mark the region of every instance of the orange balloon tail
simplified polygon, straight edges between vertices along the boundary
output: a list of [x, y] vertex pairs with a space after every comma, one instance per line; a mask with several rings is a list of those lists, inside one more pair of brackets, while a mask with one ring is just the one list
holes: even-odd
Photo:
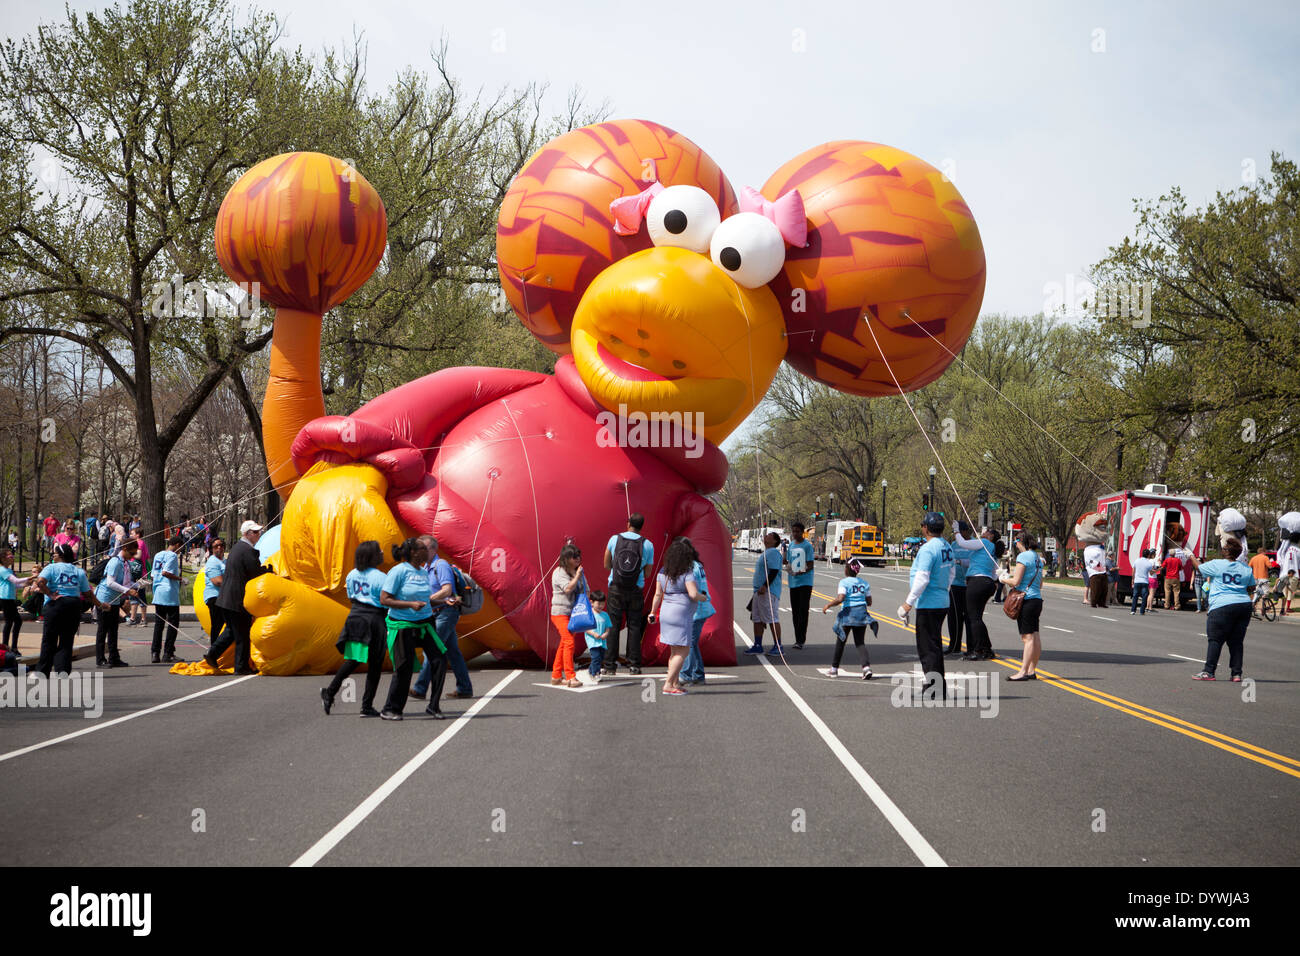
[[270, 479], [283, 500], [287, 500], [298, 478], [291, 454], [291, 446], [299, 431], [309, 422], [324, 415], [325, 409], [320, 380], [320, 348], [322, 317], [316, 314], [282, 306], [277, 309], [273, 332], [269, 376], [263, 407], [263, 441]]

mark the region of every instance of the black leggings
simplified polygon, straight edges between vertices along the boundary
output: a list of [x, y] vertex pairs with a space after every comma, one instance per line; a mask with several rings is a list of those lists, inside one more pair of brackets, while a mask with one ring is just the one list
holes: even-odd
[[65, 597], [46, 600], [43, 610], [44, 623], [40, 655], [37, 669], [48, 678], [52, 670], [56, 673], [71, 673], [73, 643], [81, 620], [82, 604], [80, 597]]
[[179, 630], [179, 605], [159, 605], [155, 604], [155, 622], [151, 646], [151, 654], [157, 655], [161, 652], [167, 656], [173, 655]]
[[210, 616], [210, 646], [216, 644], [226, 626], [226, 611], [216, 605], [216, 596], [205, 602]]
[[16, 599], [0, 599], [0, 609], [3, 613], [4, 620], [3, 639], [3, 645], [16, 649], [22, 620], [18, 610], [18, 603]]
[[832, 667], [838, 668], [847, 642], [847, 636], [851, 635], [859, 655], [861, 666], [865, 669], [869, 668], [869, 655], [865, 640], [866, 625], [858, 625], [856, 626], [847, 626], [843, 628], [846, 633], [846, 640], [836, 640], [833, 656]]
[[120, 609], [118, 605], [111, 605], [108, 609], [99, 611], [96, 632], [96, 660], [97, 664], [117, 662], [121, 659], [118, 646], [120, 617], [119, 613]]
[[[916, 608], [915, 641], [922, 672], [923, 692], [929, 692], [933, 689], [935, 697], [946, 698], [946, 690], [942, 636], [942, 627], [948, 612], [943, 608]], [[936, 681], [938, 686], [934, 687]]]
[[967, 578], [966, 593], [966, 622], [968, 637], [967, 642], [968, 650], [973, 653], [991, 653], [992, 649], [988, 631], [983, 619], [985, 608], [997, 586], [991, 578], [980, 576]]
[[1223, 645], [1228, 644], [1231, 676], [1242, 675], [1244, 638], [1251, 619], [1252, 604], [1243, 602], [1226, 605], [1209, 612], [1206, 620], [1208, 645], [1204, 670], [1213, 676], [1217, 667]]
[[962, 633], [965, 628], [967, 636], [967, 648], [968, 652], [972, 651], [969, 626], [967, 626], [967, 585], [951, 585], [950, 590], [950, 604], [947, 618], [949, 638], [948, 651], [960, 651], [962, 647]]
[[[445, 662], [441, 660], [443, 656], [432, 638], [427, 636], [427, 631], [421, 627], [409, 627], [398, 630], [394, 643], [394, 668], [385, 707], [387, 711], [402, 715], [409, 695], [415, 660], [414, 650], [418, 647], [424, 650], [427, 659], [433, 662], [435, 669], [435, 677], [440, 666], [445, 674]], [[429, 710], [439, 711], [440, 696], [430, 696]], [[435, 679], [434, 694], [440, 695], [441, 683]], [[397, 665], [399, 658], [403, 663]]]
[[[379, 685], [387, 649], [385, 638], [372, 640], [369, 646], [366, 664], [367, 670], [362, 699], [362, 711], [371, 710]], [[344, 681], [361, 666], [360, 662], [348, 658], [336, 673], [327, 689], [332, 700], [336, 696]]]

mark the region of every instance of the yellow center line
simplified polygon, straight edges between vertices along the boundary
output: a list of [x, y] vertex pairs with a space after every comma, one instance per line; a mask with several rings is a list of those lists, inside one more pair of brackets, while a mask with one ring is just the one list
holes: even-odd
[[[1036, 674], [1042, 682], [1076, 695], [1184, 735], [1298, 778], [1300, 773], [1300, 760], [1273, 752], [1261, 747], [1111, 694], [1078, 683], [1049, 672], [1037, 669]], [[894, 619], [877, 614], [876, 619], [914, 634], [915, 630]], [[1019, 666], [998, 658], [994, 662], [1013, 671], [1019, 670]], [[814, 590], [814, 594], [827, 600], [834, 599]]]

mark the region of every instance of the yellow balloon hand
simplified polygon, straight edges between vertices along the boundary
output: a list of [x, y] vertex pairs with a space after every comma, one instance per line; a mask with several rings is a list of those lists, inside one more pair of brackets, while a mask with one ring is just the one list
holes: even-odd
[[280, 563], [276, 566], [290, 578], [314, 590], [331, 594], [341, 601], [345, 600], [345, 577], [354, 566], [354, 555], [357, 545], [366, 540], [378, 540], [387, 565], [391, 546], [404, 539], [404, 531], [385, 500], [389, 482], [380, 471], [370, 465], [354, 464], [336, 466], [317, 464], [299, 481], [286, 505], [282, 520]]

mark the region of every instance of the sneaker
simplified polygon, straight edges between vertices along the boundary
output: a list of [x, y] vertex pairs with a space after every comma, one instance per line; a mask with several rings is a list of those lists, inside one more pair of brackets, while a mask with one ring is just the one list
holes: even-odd
[[767, 652], [767, 656], [779, 657], [783, 655], [782, 645], [778, 644], [774, 644]]
[[359, 716], [362, 718], [375, 718], [381, 716], [380, 712], [371, 707], [369, 708], [363, 708], [360, 712]]
[[590, 676], [592, 676], [592, 683], [601, 683], [603, 675], [604, 674], [599, 672]]
[[746, 654], [753, 655], [765, 653], [762, 644], [755, 644], [748, 648], [743, 652]]
[[793, 646], [795, 650], [803, 650], [805, 645], [801, 643], [797, 643]]
[[427, 696], [427, 692], [417, 692], [413, 690], [409, 694], [409, 699], [420, 700], [425, 700]]
[[400, 721], [404, 719], [402, 714], [385, 709], [385, 710], [381, 712], [380, 716], [383, 720], [394, 721]]
[[828, 677], [834, 678], [838, 676], [838, 669], [835, 667], [830, 667], [828, 671]]
[[1242, 675], [1233, 675], [1230, 682], [1238, 683], [1242, 683]]
[[863, 669], [861, 680], [871, 680], [874, 676], [869, 666]]
[[333, 702], [333, 697], [328, 688], [321, 688], [320, 695], [323, 705], [324, 713], [329, 716]]
[[1203, 681], [1215, 681], [1216, 679], [1215, 675], [1210, 673], [1207, 671], [1202, 671], [1193, 677], [1194, 680]]
[[629, 666], [629, 673], [632, 675], [637, 676], [641, 675], [642, 671], [639, 666]]

